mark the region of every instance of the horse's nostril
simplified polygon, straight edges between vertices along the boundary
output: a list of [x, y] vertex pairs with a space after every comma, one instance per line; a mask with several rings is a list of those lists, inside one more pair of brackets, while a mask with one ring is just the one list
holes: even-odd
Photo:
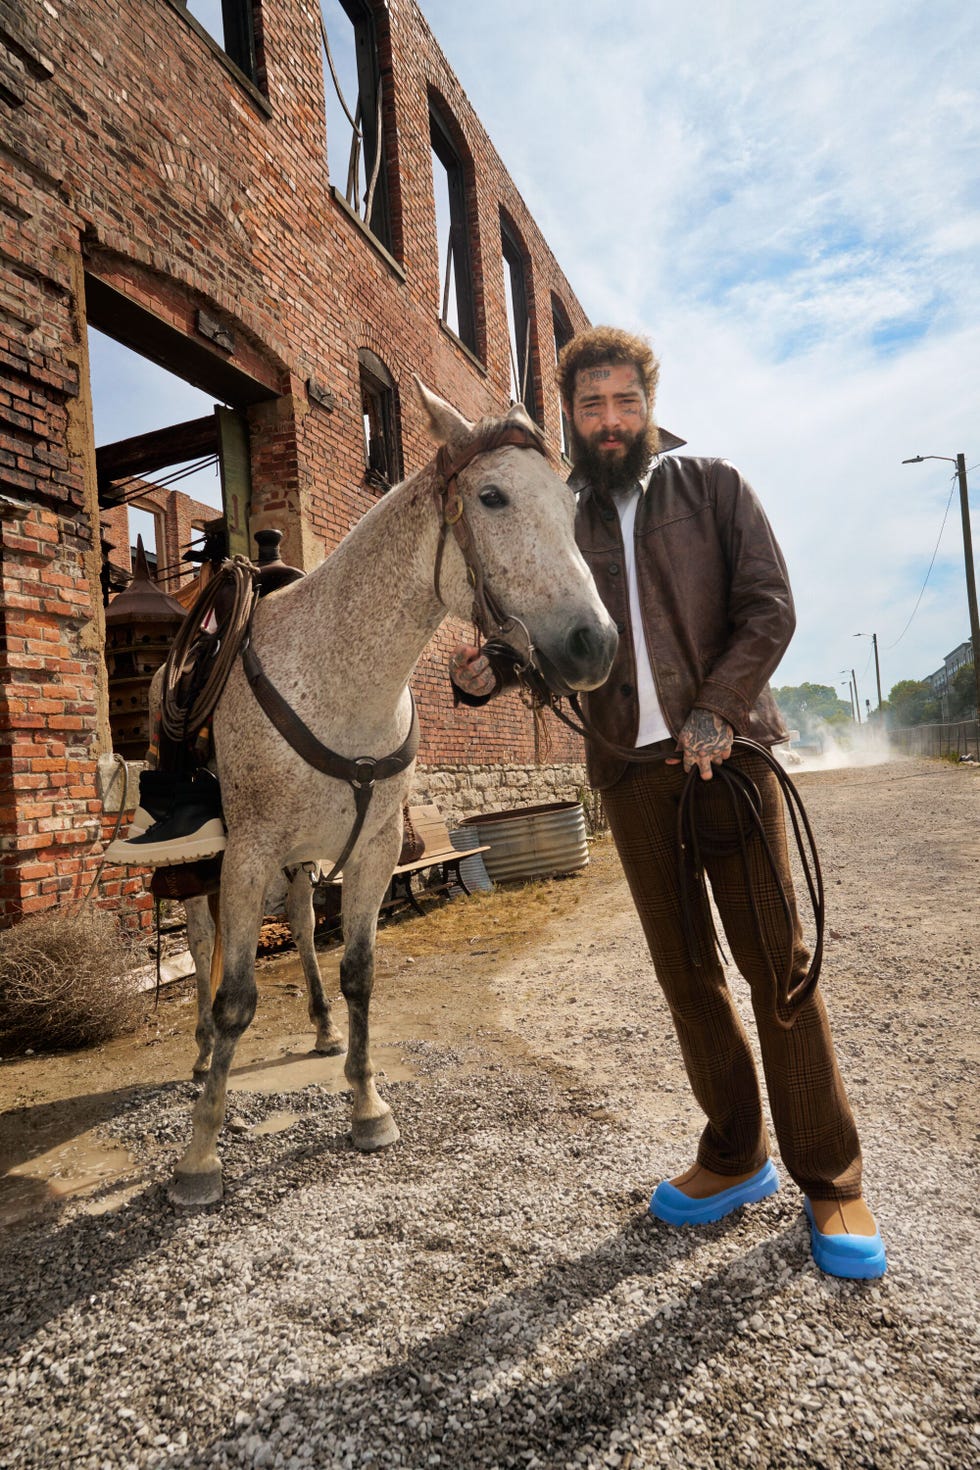
[[604, 652], [604, 642], [598, 631], [589, 625], [582, 625], [573, 629], [566, 638], [566, 650], [571, 659], [580, 664], [586, 664], [601, 658]]

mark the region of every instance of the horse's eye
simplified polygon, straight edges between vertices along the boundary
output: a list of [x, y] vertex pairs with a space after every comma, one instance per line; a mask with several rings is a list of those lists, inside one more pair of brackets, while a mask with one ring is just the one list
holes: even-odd
[[500, 508], [506, 506], [509, 502], [507, 495], [498, 486], [492, 485], [486, 487], [479, 492], [479, 498], [482, 504], [490, 508]]

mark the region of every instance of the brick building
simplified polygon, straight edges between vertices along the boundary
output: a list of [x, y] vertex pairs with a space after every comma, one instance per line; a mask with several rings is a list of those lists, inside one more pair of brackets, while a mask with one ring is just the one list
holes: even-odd
[[[551, 368], [559, 345], [586, 317], [413, 0], [303, 0], [0, 0], [0, 843], [0, 926], [82, 888], [95, 870], [108, 827], [103, 802], [110, 765], [100, 513], [119, 504], [123, 484], [204, 453], [217, 455], [230, 549], [255, 553], [249, 534], [268, 525], [284, 530], [283, 558], [311, 570], [392, 481], [424, 463], [432, 453], [412, 387], [413, 372], [473, 419], [522, 396], [557, 455], [564, 433]], [[496, 803], [487, 771], [510, 771], [515, 788], [538, 794], [533, 724], [516, 698], [501, 700], [491, 716], [452, 711], [443, 670], [450, 628], [420, 665], [414, 685], [424, 720], [419, 785], [461, 811]], [[93, 327], [211, 396], [214, 413], [115, 444], [95, 444], [88, 358], [88, 330]], [[137, 913], [146, 902], [141, 874], [107, 869], [101, 894]], [[556, 781], [576, 780], [577, 744], [555, 734]]]

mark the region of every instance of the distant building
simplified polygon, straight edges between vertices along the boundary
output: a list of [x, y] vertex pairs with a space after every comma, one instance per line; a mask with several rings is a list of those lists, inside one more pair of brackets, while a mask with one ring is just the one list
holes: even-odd
[[[558, 459], [564, 431], [552, 371], [558, 347], [587, 322], [583, 310], [413, 0], [223, 0], [221, 7], [176, 0], [89, 0], [85, 5], [0, 5], [3, 263], [0, 281], [0, 533], [0, 844], [0, 926], [84, 889], [108, 832], [101, 798], [112, 766], [103, 599], [125, 580], [130, 546], [117, 510], [135, 481], [199, 456], [216, 458], [230, 551], [253, 554], [256, 529], [281, 528], [283, 559], [311, 570], [388, 487], [433, 452], [412, 387], [413, 372], [473, 419], [522, 398]], [[414, 687], [423, 713], [422, 778], [438, 773], [444, 798], [474, 808], [492, 798], [472, 768], [510, 768], [536, 800], [533, 722], [514, 696], [491, 715], [451, 709], [444, 656], [460, 630], [447, 629], [420, 664]], [[213, 413], [113, 444], [95, 445], [87, 346], [91, 326], [211, 395]], [[156, 549], [171, 572], [206, 506], [189, 516], [149, 494], [146, 507], [177, 531]], [[117, 868], [102, 875], [101, 895], [139, 911], [148, 904], [142, 876]], [[568, 790], [582, 756], [576, 740], [556, 731], [554, 760]], [[103, 512], [112, 563], [104, 565], [99, 522]]]
[[927, 682], [941, 701], [942, 707], [942, 718], [946, 718], [948, 713], [947, 704], [949, 687], [954, 676], [962, 667], [973, 664], [973, 656], [972, 641], [966, 640], [945, 657], [943, 665], [933, 673], [926, 676], [925, 682]]

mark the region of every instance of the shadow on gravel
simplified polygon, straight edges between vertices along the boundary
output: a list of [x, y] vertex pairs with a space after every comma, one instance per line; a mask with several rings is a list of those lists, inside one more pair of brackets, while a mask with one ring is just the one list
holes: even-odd
[[[354, 1436], [362, 1464], [385, 1463], [386, 1447], [398, 1446], [399, 1464], [422, 1467], [436, 1451], [443, 1466], [495, 1467], [541, 1456], [544, 1464], [566, 1463], [578, 1444], [594, 1448], [609, 1433], [628, 1424], [638, 1399], [669, 1405], [702, 1363], [712, 1360], [745, 1329], [744, 1314], [765, 1310], [784, 1287], [777, 1282], [786, 1259], [786, 1231], [736, 1257], [723, 1269], [683, 1288], [684, 1294], [665, 1297], [662, 1278], [705, 1245], [727, 1234], [740, 1221], [738, 1215], [696, 1232], [675, 1232], [642, 1216], [584, 1256], [547, 1265], [535, 1283], [502, 1294], [450, 1330], [428, 1336], [409, 1347], [396, 1341], [390, 1350], [404, 1355], [384, 1370], [275, 1394], [268, 1405], [269, 1426], [288, 1425], [291, 1445], [313, 1445], [314, 1460], [329, 1444], [339, 1453], [346, 1433]], [[609, 1312], [605, 1300], [626, 1283], [649, 1284], [652, 1310], [649, 1320], [610, 1338], [607, 1318], [599, 1349], [589, 1340], [589, 1317]], [[242, 1442], [255, 1430], [252, 1426], [199, 1447], [186, 1465], [220, 1463], [248, 1451]], [[545, 1361], [572, 1363], [564, 1372], [544, 1377]]]
[[69, 1141], [96, 1126], [116, 1118], [134, 1099], [148, 1096], [158, 1089], [159, 1083], [143, 1086], [131, 1086], [100, 1093], [93, 1093], [38, 1105], [28, 1105], [0, 1113], [0, 1175]]
[[[31, 1218], [27, 1227], [13, 1233], [3, 1254], [0, 1306], [0, 1348], [9, 1353], [32, 1339], [47, 1323], [72, 1306], [117, 1292], [118, 1278], [143, 1259], [167, 1248], [172, 1237], [183, 1232], [193, 1235], [202, 1217], [222, 1213], [239, 1222], [256, 1215], [273, 1218], [277, 1199], [309, 1183], [311, 1165], [319, 1173], [327, 1166], [336, 1182], [361, 1166], [362, 1156], [351, 1147], [348, 1112], [341, 1099], [329, 1099], [343, 1119], [341, 1128], [330, 1131], [330, 1115], [314, 1114], [309, 1132], [283, 1145], [275, 1139], [265, 1139], [266, 1153], [247, 1133], [223, 1135], [222, 1151], [226, 1167], [224, 1201], [200, 1211], [177, 1210], [168, 1200], [158, 1165], [135, 1164], [132, 1174], [145, 1180], [150, 1172], [158, 1176], [112, 1213], [61, 1217], [54, 1206]], [[129, 1090], [120, 1096], [117, 1112], [106, 1112], [105, 1122], [157, 1093], [179, 1110], [181, 1132], [189, 1137], [190, 1107], [200, 1088], [191, 1083], [174, 1083], [159, 1087]], [[160, 1163], [167, 1178], [183, 1147], [169, 1136], [167, 1118], [163, 1118]], [[259, 1098], [258, 1114], [266, 1111], [266, 1100]], [[72, 1261], [70, 1278], [64, 1270], [64, 1261]], [[45, 1272], [45, 1261], [53, 1263], [51, 1273]], [[44, 1281], [56, 1283], [46, 1291]], [[244, 1105], [245, 1096], [233, 1101]]]

